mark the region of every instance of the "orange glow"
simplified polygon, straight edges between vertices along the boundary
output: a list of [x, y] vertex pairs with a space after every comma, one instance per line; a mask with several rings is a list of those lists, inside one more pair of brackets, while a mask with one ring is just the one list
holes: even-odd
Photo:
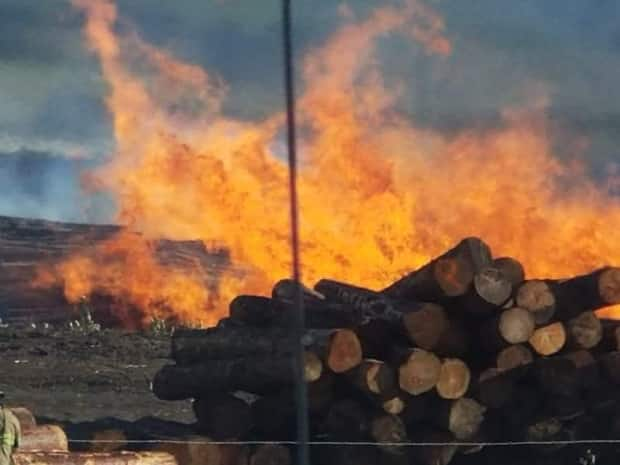
[[[343, 25], [323, 46], [311, 51], [303, 62], [303, 92], [299, 99], [302, 158], [300, 185], [302, 260], [304, 281], [311, 285], [323, 276], [381, 289], [403, 273], [419, 266], [467, 235], [484, 237], [497, 255], [511, 255], [524, 262], [529, 276], [561, 277], [584, 272], [605, 264], [620, 264], [620, 201], [586, 175], [577, 164], [562, 162], [552, 151], [543, 97], [506, 111], [495, 129], [465, 131], [451, 136], [420, 128], [394, 111], [405, 85], [386, 87], [376, 59], [376, 42], [388, 34], [402, 34], [442, 60], [452, 52], [441, 17], [418, 0], [405, 0], [400, 7], [380, 7], [366, 19], [355, 19], [351, 11], [343, 11]], [[89, 255], [75, 257], [58, 267], [70, 300], [99, 288], [122, 297], [151, 315], [156, 301], [183, 320], [212, 323], [227, 312], [227, 303], [238, 292], [268, 293], [276, 280], [290, 275], [287, 167], [276, 147], [281, 146], [282, 114], [256, 122], [235, 121], [220, 112], [228, 88], [200, 67], [179, 61], [166, 52], [143, 42], [136, 34], [118, 35], [113, 28], [118, 11], [110, 0], [73, 0], [74, 5], [86, 14], [85, 37], [98, 57], [109, 89], [106, 102], [113, 121], [117, 149], [107, 164], [84, 178], [86, 187], [114, 193], [119, 206], [118, 221], [150, 238], [195, 239], [226, 244], [233, 261], [253, 271], [244, 280], [223, 274], [218, 289], [209, 293], [196, 276], [177, 275], [158, 266], [146, 245], [134, 236], [122, 235]]]

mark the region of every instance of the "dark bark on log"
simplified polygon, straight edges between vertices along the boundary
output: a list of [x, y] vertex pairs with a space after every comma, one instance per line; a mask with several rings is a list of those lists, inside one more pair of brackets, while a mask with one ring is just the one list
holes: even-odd
[[322, 303], [325, 299], [324, 295], [291, 279], [284, 279], [277, 282], [272, 289], [272, 298], [277, 301], [292, 304], [296, 304], [296, 296], [299, 288], [304, 304], [311, 304]]
[[532, 352], [529, 348], [521, 344], [517, 344], [508, 347], [499, 352], [496, 358], [496, 367], [501, 371], [511, 370], [518, 367], [532, 363], [534, 359]]
[[277, 311], [271, 300], [267, 297], [247, 295], [241, 295], [236, 297], [230, 302], [229, 309], [229, 316], [230, 320], [236, 323], [243, 324], [250, 326], [269, 326], [277, 317]]
[[326, 418], [324, 427], [329, 436], [335, 440], [350, 441], [356, 441], [363, 440], [368, 434], [370, 430], [368, 411], [359, 403], [350, 399], [345, 399], [336, 402], [332, 405]]
[[336, 302], [349, 305], [369, 317], [380, 317], [387, 314], [388, 318], [394, 303], [385, 296], [377, 292], [364, 288], [333, 280], [326, 279], [322, 279], [314, 286], [314, 290], [325, 296], [326, 301]]
[[405, 455], [405, 450], [401, 447], [388, 444], [391, 443], [401, 443], [407, 441], [407, 433], [404, 422], [397, 416], [384, 414], [372, 419], [370, 426], [370, 435], [373, 440], [380, 444], [379, 447], [384, 451], [392, 454]]
[[265, 329], [238, 327], [231, 327], [227, 328], [221, 328], [178, 330], [172, 335], [172, 349], [171, 357], [180, 365], [188, 365], [196, 362], [229, 359], [247, 356], [264, 357], [294, 353], [294, 341], [290, 331], [283, 328]]
[[412, 436], [412, 440], [421, 443], [437, 444], [428, 446], [414, 447], [411, 450], [411, 455], [416, 464], [425, 465], [448, 465], [454, 457], [459, 447], [449, 443], [454, 441], [454, 437], [450, 434], [446, 432], [428, 430], [426, 431], [419, 431]]
[[557, 356], [537, 360], [535, 364], [532, 366], [535, 379], [543, 392], [554, 395], [572, 395], [580, 388], [579, 372], [574, 362], [566, 357]]
[[525, 273], [523, 265], [518, 261], [511, 257], [501, 257], [493, 260], [493, 266], [500, 271], [503, 275], [511, 284], [514, 291], [525, 279]]
[[292, 460], [290, 450], [286, 447], [282, 445], [270, 444], [265, 445], [259, 445], [251, 455], [249, 465], [292, 465]]
[[152, 390], [157, 397], [164, 400], [177, 400], [202, 397], [213, 391], [230, 391], [241, 390], [260, 394], [269, 392], [294, 383], [293, 359], [289, 357], [261, 358], [241, 358], [226, 360], [210, 360], [198, 364], [185, 366], [167, 365], [160, 369], [156, 374], [153, 381]]
[[603, 335], [603, 329], [600, 321], [592, 311], [584, 312], [569, 320], [565, 324], [567, 335], [567, 345], [572, 348], [577, 349], [591, 349], [597, 346], [602, 339]]
[[601, 369], [606, 378], [611, 382], [616, 385], [620, 385], [620, 352], [618, 351], [603, 354], [599, 359]]
[[442, 302], [447, 298], [462, 296], [468, 291], [474, 280], [474, 275], [492, 262], [490, 248], [481, 240], [473, 237], [465, 239], [450, 250], [421, 268], [407, 275], [382, 291], [385, 295], [397, 300], [404, 299], [415, 299], [430, 302]]
[[564, 326], [561, 322], [557, 322], [541, 327], [535, 330], [529, 340], [529, 344], [535, 352], [541, 355], [546, 356], [552, 355], [560, 351], [564, 346], [566, 342], [566, 332]]
[[431, 416], [428, 420], [441, 429], [452, 433], [456, 439], [463, 440], [471, 438], [478, 432], [483, 421], [486, 408], [475, 400], [470, 398], [463, 397], [456, 400], [450, 400], [438, 399], [433, 402], [432, 406], [429, 410]]
[[508, 404], [513, 394], [516, 380], [509, 372], [502, 372], [495, 368], [491, 368], [481, 373], [474, 384], [472, 396], [484, 406], [488, 408], [498, 409]]
[[530, 339], [535, 329], [535, 323], [533, 315], [526, 310], [517, 307], [502, 311], [502, 313], [490, 319], [483, 324], [480, 331], [482, 345], [487, 351], [495, 352], [506, 348], [511, 345], [525, 343]]
[[175, 458], [170, 454], [163, 452], [129, 452], [95, 453], [55, 452], [17, 452], [12, 456], [16, 465], [179, 465]]
[[603, 327], [603, 336], [600, 347], [604, 351], [616, 351], [620, 350], [620, 320], [609, 320], [605, 319], [600, 321]]
[[438, 380], [435, 387], [438, 395], [444, 399], [454, 400], [463, 397], [468, 390], [471, 378], [471, 374], [468, 366], [461, 359], [445, 359], [442, 363]]
[[243, 400], [230, 394], [218, 394], [214, 393], [205, 397], [199, 398], [193, 402], [193, 410], [198, 422], [198, 427], [201, 432], [205, 433], [216, 440], [235, 439], [241, 439], [245, 437], [252, 428], [252, 420], [251, 407]]
[[394, 394], [398, 387], [397, 375], [394, 369], [382, 361], [367, 359], [348, 373], [347, 376], [351, 383], [361, 392], [373, 398], [385, 398]]
[[26, 452], [39, 451], [68, 451], [68, 442], [66, 434], [59, 426], [53, 425], [39, 425], [24, 430], [22, 436], [22, 441], [20, 445], [20, 451]]

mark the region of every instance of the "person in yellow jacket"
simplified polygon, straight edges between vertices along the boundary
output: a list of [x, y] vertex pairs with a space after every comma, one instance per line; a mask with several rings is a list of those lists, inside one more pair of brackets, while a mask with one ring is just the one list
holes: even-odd
[[15, 415], [7, 408], [3, 405], [4, 393], [0, 391], [0, 437], [1, 441], [0, 448], [0, 465], [12, 465], [13, 461], [12, 457], [14, 450], [18, 448], [21, 440], [21, 429], [19, 421]]

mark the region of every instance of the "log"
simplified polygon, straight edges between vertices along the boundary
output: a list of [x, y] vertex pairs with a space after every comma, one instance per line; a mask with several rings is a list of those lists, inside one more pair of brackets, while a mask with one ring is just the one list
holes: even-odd
[[324, 427], [329, 436], [335, 440], [348, 441], [357, 441], [362, 439], [368, 434], [370, 425], [367, 411], [363, 408], [361, 404], [351, 399], [344, 399], [333, 403], [325, 420]]
[[431, 417], [429, 419], [434, 425], [444, 430], [452, 433], [456, 439], [465, 440], [474, 437], [479, 430], [483, 420], [486, 408], [475, 400], [467, 397], [463, 397], [456, 400], [442, 400], [435, 401], [433, 407], [429, 409]]
[[492, 263], [490, 248], [479, 238], [472, 237], [463, 240], [450, 250], [421, 268], [405, 276], [382, 291], [387, 296], [396, 300], [413, 299], [429, 302], [443, 302], [447, 298], [462, 296], [468, 291], [473, 282], [475, 274]]
[[607, 267], [596, 270], [592, 273], [553, 283], [553, 289], [557, 302], [558, 313], [557, 318], [563, 321], [573, 318], [582, 312], [595, 310], [612, 305], [620, 304], [620, 268], [614, 267]]
[[250, 405], [240, 398], [230, 394], [211, 394], [207, 397], [203, 397], [194, 401], [192, 405], [194, 413], [198, 421], [198, 425], [199, 431], [208, 435], [216, 440], [235, 439], [241, 439], [245, 437], [252, 428], [252, 413]]
[[560, 351], [564, 346], [566, 342], [566, 332], [564, 326], [561, 322], [557, 322], [541, 327], [535, 330], [529, 340], [529, 344], [535, 351], [537, 353], [544, 356], [552, 355]]
[[440, 377], [442, 364], [440, 360], [437, 356], [430, 352], [419, 349], [412, 349], [409, 353], [404, 363], [399, 368], [399, 385], [402, 390], [413, 395], [418, 395], [431, 390], [436, 386]]
[[187, 365], [206, 360], [224, 360], [238, 357], [251, 356], [257, 357], [262, 356], [268, 357], [276, 355], [294, 354], [294, 341], [290, 331], [284, 328], [273, 328], [265, 329], [242, 327], [228, 327], [226, 328], [192, 329], [176, 330], [172, 336], [171, 357], [178, 365]]
[[425, 430], [418, 431], [412, 436], [412, 440], [419, 443], [427, 443], [432, 445], [411, 448], [411, 454], [416, 464], [425, 465], [448, 465], [454, 457], [458, 449], [458, 446], [450, 443], [454, 441], [454, 437], [449, 433], [441, 431]]
[[474, 384], [473, 391], [473, 397], [482, 405], [488, 408], [499, 409], [506, 405], [510, 400], [513, 394], [515, 383], [515, 377], [509, 372], [503, 372], [495, 368], [489, 368], [481, 373]]
[[325, 296], [322, 294], [292, 279], [282, 279], [275, 284], [272, 290], [272, 298], [277, 301], [295, 304], [297, 292], [300, 291], [304, 304], [312, 304], [319, 303], [325, 300]]
[[30, 410], [24, 407], [8, 407], [14, 415], [15, 415], [19, 422], [22, 430], [23, 431], [29, 430], [37, 425], [36, 420], [34, 416]]
[[187, 436], [173, 442], [164, 442], [156, 446], [155, 450], [161, 453], [167, 453], [171, 455], [175, 458], [178, 465], [247, 465], [249, 458], [249, 447], [236, 444], [218, 444], [213, 442], [210, 438], [203, 436]]
[[550, 322], [556, 310], [556, 298], [548, 282], [541, 280], [530, 280], [525, 282], [516, 290], [516, 305], [531, 312], [534, 316], [535, 321], [537, 325], [544, 325]]
[[525, 280], [525, 273], [523, 265], [517, 260], [511, 257], [501, 257], [493, 260], [493, 267], [499, 270], [506, 279], [511, 283], [512, 287], [516, 290], [521, 283]]
[[521, 366], [526, 365], [532, 362], [534, 358], [530, 349], [524, 345], [519, 344], [508, 347], [502, 350], [497, 354], [496, 361], [496, 367], [501, 371], [506, 371]]
[[404, 328], [412, 344], [422, 349], [433, 352], [442, 356], [463, 356], [467, 351], [469, 347], [468, 335], [460, 323], [450, 317], [442, 306], [430, 303], [420, 304], [416, 310], [405, 313], [402, 318]]
[[314, 290], [324, 296], [326, 300], [350, 305], [367, 317], [379, 317], [390, 313], [393, 303], [385, 296], [377, 292], [368, 289], [329, 279], [323, 279], [315, 284]]
[[348, 378], [351, 382], [358, 390], [372, 398], [376, 397], [385, 398], [394, 394], [397, 388], [397, 376], [395, 371], [388, 365], [382, 361], [367, 359], [348, 373]]
[[185, 366], [167, 365], [161, 368], [155, 375], [152, 385], [152, 391], [159, 398], [163, 400], [178, 400], [202, 397], [213, 391], [234, 391], [238, 390], [251, 392], [259, 394], [267, 393], [284, 386], [294, 384], [295, 377], [292, 358], [288, 357], [254, 358], [247, 357], [227, 360], [210, 360], [197, 364]]
[[396, 415], [383, 414], [372, 419], [370, 427], [370, 435], [373, 440], [379, 444], [379, 448], [391, 454], [404, 454], [404, 448], [394, 445], [394, 443], [401, 443], [407, 441], [407, 433], [404, 422]]
[[295, 433], [295, 398], [294, 393], [288, 391], [284, 391], [262, 397], [251, 405], [253, 432], [259, 439], [269, 440], [275, 438], [282, 440], [294, 439]]
[[177, 461], [171, 454], [163, 452], [122, 452], [100, 453], [54, 452], [17, 452], [13, 454], [13, 458], [15, 465], [180, 465]]
[[442, 362], [438, 381], [436, 384], [436, 390], [440, 397], [444, 399], [458, 399], [465, 395], [469, 387], [471, 376], [468, 366], [461, 359], [446, 359]]
[[28, 452], [37, 451], [68, 451], [68, 442], [67, 437], [63, 429], [56, 425], [41, 425], [24, 429], [22, 435], [22, 440], [20, 446], [20, 451]]
[[259, 445], [251, 455], [249, 465], [292, 465], [292, 460], [290, 450], [286, 447], [282, 445], [272, 444], [268, 444], [264, 445]]
[[400, 415], [404, 411], [406, 406], [406, 402], [402, 394], [399, 393], [392, 396], [388, 396], [381, 399], [382, 401], [381, 406], [383, 411], [389, 414], [394, 415]]
[[229, 309], [229, 317], [232, 321], [240, 324], [244, 324], [252, 326], [269, 326], [277, 317], [277, 310], [269, 298], [261, 296], [243, 295], [239, 295], [230, 302]]
[[458, 301], [463, 308], [472, 315], [479, 316], [486, 316], [491, 314], [499, 309], [508, 302], [512, 294], [513, 288], [508, 278], [504, 276], [502, 272], [492, 266], [488, 266], [483, 268], [474, 274], [473, 284]]
[[579, 373], [574, 362], [568, 358], [561, 356], [554, 356], [556, 357], [542, 358], [537, 360], [533, 366], [533, 373], [538, 384], [543, 392], [554, 395], [573, 395], [580, 387]]
[[[223, 363], [232, 359], [246, 357], [275, 357], [293, 358], [295, 351], [295, 343], [292, 332], [286, 328], [273, 328], [229, 327], [227, 328], [212, 328], [204, 330], [177, 330], [172, 337], [172, 357], [180, 366], [187, 366], [204, 360], [213, 363], [219, 360]], [[332, 331], [324, 330], [306, 331], [303, 343], [324, 355], [327, 366], [335, 372], [343, 372], [360, 363], [362, 359], [362, 350], [358, 339], [353, 331], [346, 329]], [[317, 365], [311, 358], [307, 358], [306, 367], [310, 363]]]
[[605, 351], [616, 351], [620, 350], [620, 321], [616, 320], [612, 320], [604, 319], [601, 323], [603, 327], [603, 337], [601, 343], [601, 349]]
[[610, 353], [603, 354], [599, 357], [599, 361], [602, 371], [606, 378], [615, 385], [620, 385], [620, 351], [608, 352]]
[[126, 433], [119, 429], [106, 429], [98, 431], [94, 431], [89, 439], [91, 440], [90, 444], [80, 445], [80, 450], [83, 450], [93, 452], [109, 452], [123, 450], [127, 448], [127, 444], [128, 438]]
[[603, 336], [603, 328], [600, 321], [593, 312], [589, 311], [582, 313], [571, 319], [565, 324], [567, 335], [567, 344], [574, 349], [591, 349], [598, 345]]
[[578, 372], [579, 384], [585, 389], [591, 390], [600, 387], [601, 376], [599, 364], [592, 354], [588, 351], [584, 350], [578, 350], [564, 354], [564, 357], [571, 361], [575, 366]]
[[528, 311], [518, 307], [514, 307], [503, 311], [498, 315], [490, 319], [481, 326], [481, 341], [486, 350], [493, 352], [503, 349], [511, 345], [524, 343], [527, 342], [535, 331], [535, 323], [533, 315]]

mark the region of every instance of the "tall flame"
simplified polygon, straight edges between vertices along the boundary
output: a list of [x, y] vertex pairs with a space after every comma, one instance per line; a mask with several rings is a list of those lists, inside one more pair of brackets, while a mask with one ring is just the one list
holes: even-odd
[[[579, 164], [564, 162], [553, 153], [545, 116], [545, 98], [537, 98], [517, 109], [506, 109], [496, 129], [463, 131], [451, 136], [417, 126], [394, 111], [406, 85], [386, 86], [376, 57], [378, 39], [398, 32], [440, 58], [452, 51], [440, 15], [417, 0], [403, 0], [400, 6], [382, 6], [360, 21], [343, 8], [343, 26], [322, 46], [307, 54], [303, 67], [304, 92], [299, 98], [303, 164], [300, 175], [302, 261], [304, 280], [310, 284], [322, 277], [340, 278], [374, 288], [384, 286], [404, 272], [413, 269], [467, 235], [481, 235], [497, 253], [522, 259], [530, 275], [557, 277], [583, 272], [608, 262], [619, 264], [620, 201], [588, 176]], [[225, 314], [227, 301], [238, 292], [266, 293], [274, 281], [290, 274], [287, 168], [278, 152], [283, 120], [281, 113], [257, 122], [238, 121], [224, 115], [220, 109], [229, 89], [200, 67], [182, 62], [141, 40], [135, 33], [120, 35], [113, 30], [118, 12], [111, 0], [73, 0], [73, 4], [86, 14], [85, 33], [89, 46], [97, 55], [110, 90], [106, 100], [113, 122], [117, 150], [106, 165], [85, 177], [86, 186], [114, 193], [119, 206], [118, 220], [152, 238], [199, 239], [221, 243], [229, 249], [233, 263], [243, 264], [253, 272], [243, 277], [223, 275], [218, 290], [209, 294], [194, 275], [172, 275], [152, 259], [149, 249], [136, 244], [131, 235], [121, 235], [92, 256], [73, 257], [59, 268], [71, 299], [98, 288], [117, 293], [150, 315], [156, 302], [165, 301], [181, 319], [213, 322]], [[103, 259], [112, 253], [126, 257], [122, 265]]]

